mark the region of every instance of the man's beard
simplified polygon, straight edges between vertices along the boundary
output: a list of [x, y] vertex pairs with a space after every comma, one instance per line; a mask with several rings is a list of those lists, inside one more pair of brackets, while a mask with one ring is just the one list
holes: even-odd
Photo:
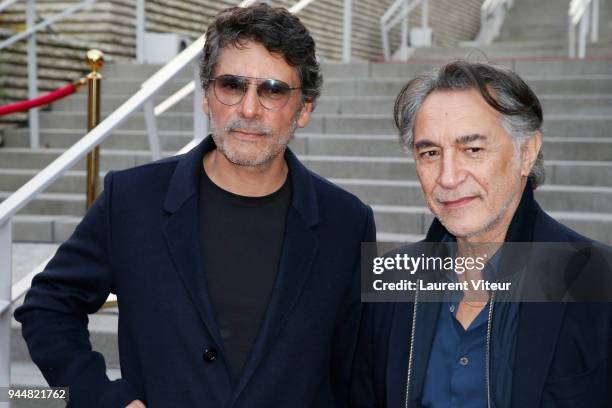
[[[287, 146], [292, 139], [297, 128], [297, 120], [301, 113], [300, 109], [292, 120], [291, 125], [287, 133], [282, 134], [278, 137], [274, 137], [273, 130], [254, 121], [250, 121], [242, 119], [231, 120], [224, 128], [220, 134], [212, 115], [209, 116], [210, 129], [217, 148], [230, 162], [238, 166], [253, 167], [259, 167], [267, 165], [280, 154], [284, 153]], [[245, 157], [245, 155], [227, 145], [226, 142], [228, 134], [237, 129], [258, 134], [272, 143], [266, 144], [265, 148], [250, 157]]]

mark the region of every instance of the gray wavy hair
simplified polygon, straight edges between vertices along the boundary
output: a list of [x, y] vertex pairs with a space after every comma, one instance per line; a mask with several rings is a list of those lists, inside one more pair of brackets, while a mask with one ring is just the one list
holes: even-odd
[[[401, 143], [406, 147], [412, 149], [413, 145], [413, 129], [416, 116], [427, 96], [435, 91], [443, 91], [473, 89], [477, 90], [488, 104], [502, 115], [502, 125], [519, 147], [537, 133], [542, 131], [543, 116], [541, 104], [533, 91], [518, 75], [507, 67], [486, 63], [471, 62], [463, 60], [457, 60], [412, 79], [403, 87], [396, 99], [394, 109], [395, 124], [399, 131]], [[528, 178], [533, 189], [542, 184], [545, 178], [545, 172], [542, 148], [539, 152]]]

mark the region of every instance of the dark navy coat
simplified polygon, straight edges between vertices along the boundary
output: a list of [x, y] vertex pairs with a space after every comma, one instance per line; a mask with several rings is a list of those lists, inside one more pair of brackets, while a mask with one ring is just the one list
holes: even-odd
[[[71, 407], [122, 407], [134, 399], [140, 399], [149, 407], [201, 407], [208, 408], [241, 407], [345, 407], [348, 403], [349, 375], [360, 317], [359, 270], [360, 242], [376, 240], [372, 211], [358, 199], [307, 170], [288, 149], [285, 154], [292, 179], [293, 195], [288, 214], [279, 270], [268, 308], [239, 383], [233, 389], [223, 354], [223, 346], [208, 295], [200, 250], [198, 225], [198, 184], [204, 152], [215, 147], [210, 136], [189, 153], [131, 169], [112, 173], [106, 177], [104, 191], [71, 236], [60, 248], [45, 270], [36, 276], [22, 306], [15, 312], [33, 359], [51, 386], [70, 386]], [[110, 293], [116, 293], [119, 301], [118, 341], [122, 378], [112, 382], [106, 377], [104, 357], [91, 349], [87, 328], [87, 314], [97, 312]]]
[[[612, 408], [612, 309], [609, 302], [526, 302], [520, 304], [510, 395], [503, 396], [495, 407], [532, 408]], [[426, 371], [439, 313], [440, 303], [418, 303], [416, 327], [413, 334], [414, 303], [409, 302], [399, 303], [370, 303], [365, 305], [354, 369], [352, 385], [352, 406], [358, 408], [412, 408], [420, 406]], [[587, 243], [591, 241], [557, 222], [545, 213], [534, 200], [532, 188], [527, 187], [511, 223], [506, 241], [522, 242]], [[435, 219], [424, 241], [439, 242], [448, 231]], [[610, 267], [597, 265], [595, 269], [610, 292]], [[409, 402], [406, 401], [408, 382], [409, 356], [413, 346], [413, 362], [410, 375]], [[414, 333], [414, 343], [410, 341]]]

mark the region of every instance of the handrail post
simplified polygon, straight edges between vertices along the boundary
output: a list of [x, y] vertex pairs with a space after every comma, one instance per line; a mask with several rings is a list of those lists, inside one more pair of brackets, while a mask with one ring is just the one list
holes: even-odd
[[401, 12], [406, 14], [402, 20], [401, 27], [401, 33], [400, 48], [403, 52], [408, 46], [408, 32], [409, 14], [407, 11], [408, 5], [408, 1], [406, 0], [403, 3], [402, 10]]
[[599, 34], [599, 0], [592, 0], [591, 5], [592, 9], [591, 16], [591, 31], [590, 29], [591, 39], [590, 37], [591, 42], [598, 42]]
[[569, 58], [572, 59], [576, 58], [576, 29], [574, 24], [573, 23], [572, 18], [569, 14], [568, 17], [568, 50]]
[[343, 0], [343, 36], [342, 59], [343, 62], [350, 62], [351, 58], [352, 46], [352, 0]]
[[[34, 33], [28, 37], [27, 44], [27, 60], [28, 82], [28, 99], [33, 99], [37, 97], [38, 93], [37, 60], [37, 43], [36, 34]], [[28, 116], [30, 137], [30, 148], [36, 149], [40, 147], [39, 138], [39, 110], [36, 108], [29, 110]], [[32, 29], [36, 23], [35, 0], [27, 0], [26, 11], [26, 30]]]
[[136, 59], [138, 63], [142, 64], [145, 62], [144, 53], [144, 43], [145, 31], [146, 17], [145, 0], [137, 0], [136, 7]]
[[590, 20], [590, 7], [587, 6], [584, 11], [584, 13], [580, 21], [579, 29], [578, 48], [578, 58], [583, 60], [586, 56], [586, 43], [587, 39]]
[[422, 4], [421, 23], [421, 27], [424, 28], [428, 28], [429, 12], [429, 7], [428, 0], [423, 0]]
[[155, 113], [153, 97], [145, 103], [143, 107], [146, 127], [147, 135], [149, 142], [150, 150], [153, 161], [161, 159], [161, 149], [160, 144], [159, 135]]
[[[98, 72], [102, 67], [104, 63], [103, 53], [99, 50], [94, 50], [87, 51], [87, 61], [91, 69], [91, 73], [87, 75], [88, 91], [88, 109], [87, 126], [88, 132], [97, 126], [100, 121], [100, 105], [101, 85], [102, 75]], [[86, 208], [89, 209], [97, 197], [99, 188], [99, 145], [87, 154], [87, 183]]]
[[206, 137], [209, 129], [208, 116], [203, 111], [203, 89], [201, 88], [199, 76], [199, 61], [201, 57], [200, 53], [200, 58], [196, 58], [194, 62], [194, 78], [193, 107], [194, 130], [193, 137], [194, 140], [200, 140]]
[[381, 36], [383, 48], [383, 55], [385, 60], [389, 60], [390, 58], [389, 42], [387, 33], [387, 29], [385, 24], [381, 22]]
[[[12, 221], [10, 218], [0, 225], [0, 387], [10, 387], [10, 355], [11, 321], [12, 317], [10, 303], [11, 305], [12, 269]], [[0, 402], [0, 407], [9, 407], [9, 403], [4, 403]]]

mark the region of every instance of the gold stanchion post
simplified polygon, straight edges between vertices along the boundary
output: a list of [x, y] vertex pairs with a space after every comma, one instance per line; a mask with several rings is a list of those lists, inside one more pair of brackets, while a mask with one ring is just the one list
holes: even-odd
[[[92, 71], [87, 75], [88, 95], [88, 107], [87, 128], [89, 132], [100, 123], [100, 105], [101, 85], [102, 75], [98, 72], [102, 67], [104, 63], [104, 57], [102, 51], [94, 49], [87, 51], [87, 63]], [[99, 146], [96, 146], [87, 156], [87, 189], [86, 206], [88, 210], [93, 203], [99, 192]]]

